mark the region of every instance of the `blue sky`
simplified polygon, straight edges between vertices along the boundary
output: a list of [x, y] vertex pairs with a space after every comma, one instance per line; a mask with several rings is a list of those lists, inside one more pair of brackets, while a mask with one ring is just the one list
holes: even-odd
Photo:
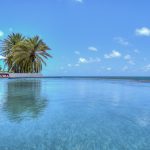
[[0, 39], [5, 38], [10, 32], [19, 32], [27, 36], [40, 35], [41, 37], [52, 49], [51, 53], [53, 57], [51, 60], [47, 61], [47, 65], [43, 70], [43, 74], [48, 75], [96, 75], [94, 76], [103, 75], [149, 75], [150, 73], [150, 8], [149, 10], [150, 0], [134, 1], [128, 0], [124, 1], [116, 0], [28, 0], [24, 1], [18, 0], [6, 0], [0, 2], [0, 15], [1, 13], [0, 22]]

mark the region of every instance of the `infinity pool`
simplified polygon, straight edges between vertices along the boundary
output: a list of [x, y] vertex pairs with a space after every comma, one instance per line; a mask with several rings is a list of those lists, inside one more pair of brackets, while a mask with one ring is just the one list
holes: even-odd
[[134, 81], [122, 80], [111, 80], [87, 79], [80, 79], [0, 79], [0, 150], [150, 150], [150, 83], [143, 83]]

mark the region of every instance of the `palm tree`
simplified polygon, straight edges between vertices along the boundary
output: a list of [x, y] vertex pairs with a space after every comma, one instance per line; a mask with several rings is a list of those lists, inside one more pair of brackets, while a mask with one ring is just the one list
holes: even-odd
[[8, 37], [2, 41], [2, 55], [7, 58], [3, 61], [6, 63], [4, 64], [8, 66], [8, 70], [10, 70], [11, 67], [12, 69], [12, 70], [16, 71], [17, 68], [12, 68], [13, 58], [12, 51], [13, 47], [17, 45], [19, 43], [23, 41], [24, 41], [25, 38], [22, 34], [18, 33], [14, 34], [16, 33], [11, 33], [13, 34], [8, 35]]
[[26, 38], [24, 37], [20, 34], [15, 34], [13, 33], [12, 35], [8, 36], [8, 38], [3, 41], [3, 54], [7, 59], [6, 58], [6, 63], [8, 66], [8, 70], [17, 73], [37, 73], [41, 71], [42, 69], [42, 64], [46, 64], [44, 60], [44, 58], [47, 59], [52, 56], [46, 52], [51, 49], [38, 37], [40, 36], [36, 36], [32, 38]]
[[52, 56], [50, 55], [45, 51], [50, 50], [50, 48], [38, 37], [40, 36], [36, 36], [32, 38], [29, 38], [19, 43], [15, 46], [14, 47], [12, 51], [13, 53], [13, 63], [12, 67], [16, 65], [19, 66], [16, 68], [20, 69], [17, 71], [26, 73], [28, 72], [33, 73], [37, 73], [41, 71], [42, 69], [42, 64], [46, 64], [44, 60], [45, 57], [47, 59]]

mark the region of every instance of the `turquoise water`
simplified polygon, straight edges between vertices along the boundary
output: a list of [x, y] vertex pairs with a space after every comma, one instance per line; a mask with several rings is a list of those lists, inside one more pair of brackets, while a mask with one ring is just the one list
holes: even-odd
[[86, 79], [69, 79], [0, 79], [0, 150], [150, 150], [150, 83], [145, 83], [126, 80], [110, 80]]

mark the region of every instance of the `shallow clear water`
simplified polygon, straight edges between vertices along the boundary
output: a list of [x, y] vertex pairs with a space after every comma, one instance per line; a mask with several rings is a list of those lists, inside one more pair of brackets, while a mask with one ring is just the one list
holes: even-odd
[[80, 79], [14, 79], [10, 80], [6, 79], [0, 79], [0, 150], [77, 150], [150, 150], [150, 83], [142, 83], [133, 81], [117, 80]]

